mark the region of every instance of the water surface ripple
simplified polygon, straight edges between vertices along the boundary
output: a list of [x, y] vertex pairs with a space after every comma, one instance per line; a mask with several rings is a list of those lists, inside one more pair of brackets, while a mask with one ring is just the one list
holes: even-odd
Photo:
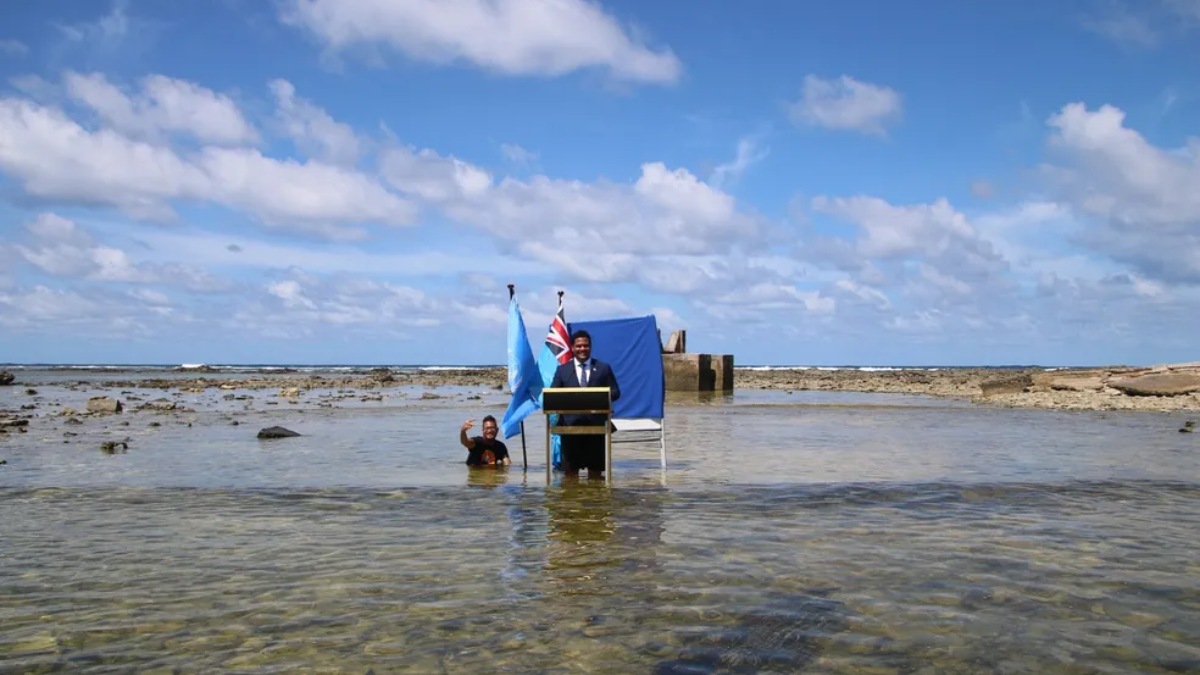
[[[1200, 486], [1196, 445], [1166, 416], [999, 411], [890, 398], [872, 406], [753, 399], [749, 402], [679, 404], [671, 409], [672, 469], [662, 477], [653, 450], [620, 450], [616, 484], [543, 480], [536, 424], [531, 423], [531, 471], [467, 470], [452, 443], [457, 423], [486, 403], [448, 401], [414, 409], [247, 413], [240, 428], [206, 415], [137, 441], [126, 455], [105, 456], [93, 449], [8, 439], [0, 488], [0, 672], [416, 672], [677, 673], [762, 672], [879, 673], [1198, 672], [1200, 662]], [[271, 445], [247, 439], [257, 424], [285, 415], [307, 435]]]

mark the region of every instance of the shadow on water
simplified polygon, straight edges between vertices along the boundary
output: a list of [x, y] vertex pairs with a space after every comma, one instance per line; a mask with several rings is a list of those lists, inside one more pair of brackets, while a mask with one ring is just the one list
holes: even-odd
[[657, 662], [653, 672], [660, 675], [693, 675], [701, 673], [735, 673], [794, 672], [812, 663], [830, 637], [848, 628], [847, 609], [841, 603], [816, 595], [789, 594], [771, 599], [749, 610], [728, 613], [711, 612], [707, 621], [703, 620], [675, 630], [672, 637], [681, 644], [672, 658]]

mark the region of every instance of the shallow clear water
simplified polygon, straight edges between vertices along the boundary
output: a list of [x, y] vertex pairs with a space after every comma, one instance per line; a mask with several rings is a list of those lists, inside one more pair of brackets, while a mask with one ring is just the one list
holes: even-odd
[[[0, 436], [0, 614], [0, 671], [482, 672], [702, 673], [707, 672], [1200, 672], [1200, 437], [1178, 433], [1178, 415], [1009, 411], [916, 397], [844, 394], [740, 392], [734, 398], [672, 400], [668, 410], [669, 471], [661, 473], [655, 446], [617, 446], [613, 483], [545, 480], [542, 421], [527, 424], [529, 472], [521, 472], [520, 438], [508, 441], [518, 464], [507, 471], [466, 469], [455, 435], [464, 418], [503, 412], [504, 396], [492, 391], [444, 390], [440, 399], [422, 399], [418, 390], [341, 409], [316, 408], [317, 392], [297, 404], [267, 405], [267, 391], [241, 402], [195, 393], [196, 413], [130, 412], [69, 427], [38, 417], [28, 433]], [[300, 438], [258, 442], [255, 431], [275, 423], [301, 432]], [[45, 389], [38, 395], [77, 407], [91, 393]], [[107, 455], [97, 450], [100, 440], [129, 437], [129, 452]]]

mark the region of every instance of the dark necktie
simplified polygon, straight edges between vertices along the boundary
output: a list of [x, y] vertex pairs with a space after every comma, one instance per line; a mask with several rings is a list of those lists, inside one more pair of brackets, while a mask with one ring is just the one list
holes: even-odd
[[588, 368], [588, 363], [581, 364], [581, 386], [586, 387], [588, 386], [589, 375]]

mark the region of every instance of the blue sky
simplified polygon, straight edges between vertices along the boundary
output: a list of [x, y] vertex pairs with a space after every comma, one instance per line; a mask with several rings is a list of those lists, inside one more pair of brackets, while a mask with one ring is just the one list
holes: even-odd
[[508, 283], [514, 283], [536, 351], [561, 289], [568, 321], [654, 314], [662, 330], [687, 329], [690, 350], [734, 354], [740, 364], [996, 365], [1144, 364], [1195, 360], [1200, 298], [1200, 0], [966, 3], [955, 0], [802, 2], [503, 0], [64, 1], [0, 6], [0, 361], [139, 363], [503, 363]]

